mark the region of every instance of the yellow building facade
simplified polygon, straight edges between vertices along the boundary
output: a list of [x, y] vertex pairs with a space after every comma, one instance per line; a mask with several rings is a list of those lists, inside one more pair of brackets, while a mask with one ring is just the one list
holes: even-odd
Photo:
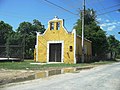
[[[67, 63], [71, 64], [75, 63], [80, 62], [81, 59], [80, 58], [82, 52], [81, 41], [81, 37], [77, 36], [76, 34], [76, 30], [71, 31], [73, 32], [69, 32], [65, 29], [64, 25], [64, 21], [62, 19], [58, 19], [56, 16], [55, 18], [49, 21], [48, 23], [48, 27], [44, 33], [42, 34], [39, 33], [41, 32], [37, 32], [37, 38], [35, 48], [34, 60], [37, 62], [43, 63], [56, 62]], [[86, 50], [85, 52], [86, 56], [90, 56], [92, 55], [91, 46], [91, 41], [87, 40], [83, 41], [85, 42], [85, 50]]]

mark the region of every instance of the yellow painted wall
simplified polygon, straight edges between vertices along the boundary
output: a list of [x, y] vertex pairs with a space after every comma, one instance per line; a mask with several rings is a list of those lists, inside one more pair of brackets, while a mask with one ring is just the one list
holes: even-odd
[[[77, 36], [76, 41], [76, 54], [77, 58], [82, 58], [81, 57], [82, 53], [82, 47], [81, 42], [82, 44], [82, 38], [79, 36]], [[85, 55], [85, 59], [87, 57], [91, 57], [92, 55], [92, 42], [86, 39], [84, 41], [84, 49], [86, 46], [87, 50], [87, 51]], [[79, 60], [80, 60], [81, 59], [79, 59]]]
[[[63, 41], [64, 39], [64, 58], [63, 62], [66, 63], [74, 63], [74, 35], [73, 33], [69, 33], [64, 29], [63, 24], [63, 20], [59, 19], [55, 19], [57, 20], [53, 20], [49, 21], [48, 26], [48, 28], [43, 35], [39, 35], [38, 38], [38, 62], [46, 63], [47, 61], [47, 42], [50, 41]], [[54, 22], [54, 27], [56, 27], [56, 22], [60, 22], [60, 30], [56, 30], [56, 28], [53, 29], [55, 30], [50, 30], [50, 23], [53, 22]], [[69, 50], [69, 46], [72, 46], [73, 47], [73, 51], [71, 53]]]
[[[71, 64], [75, 63], [74, 60], [75, 59], [74, 56], [74, 48], [75, 50], [74, 46], [75, 48], [74, 43], [75, 41], [73, 40], [76, 40], [76, 53], [75, 51], [76, 60], [81, 59], [82, 52], [81, 39], [82, 41], [81, 37], [77, 36], [76, 37], [76, 39], [74, 39], [75, 34], [76, 35], [74, 31], [74, 34], [73, 32], [69, 33], [66, 31], [63, 24], [64, 24], [62, 19], [60, 19], [54, 18], [54, 19], [49, 21], [48, 23], [48, 27], [44, 33], [42, 34], [36, 35], [38, 36], [37, 38], [37, 42], [39, 43], [37, 43], [35, 51], [37, 53], [33, 53], [35, 54], [34, 60], [38, 62], [45, 63], [47, 63], [47, 50], [48, 48], [47, 43], [51, 41], [64, 41], [63, 46], [65, 47], [61, 47], [64, 49], [63, 52], [64, 50], [63, 55], [63, 63], [67, 63]], [[84, 44], [87, 49], [85, 56], [86, 59], [86, 56], [88, 60], [91, 60], [87, 57], [91, 57], [92, 55], [92, 45], [91, 47], [92, 42], [86, 39], [85, 38]], [[54, 30], [50, 30], [50, 23], [51, 23], [54, 22]], [[57, 26], [57, 22], [61, 23], [60, 24], [60, 28], [58, 31], [56, 27]], [[70, 46], [72, 46], [73, 50], [71, 52], [70, 50]]]

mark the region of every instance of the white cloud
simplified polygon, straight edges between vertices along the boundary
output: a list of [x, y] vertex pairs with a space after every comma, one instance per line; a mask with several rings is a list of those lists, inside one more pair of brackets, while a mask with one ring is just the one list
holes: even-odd
[[110, 22], [111, 21], [107, 19], [106, 22]]
[[112, 26], [110, 26], [106, 29], [109, 31], [113, 31], [114, 28], [115, 30], [116, 26], [114, 25]]
[[107, 26], [106, 23], [102, 24], [100, 26], [101, 29], [105, 29], [103, 28]]
[[117, 22], [110, 22], [112, 23], [105, 23], [108, 25], [106, 26], [117, 25]]
[[110, 24], [116, 25], [117, 23], [118, 22], [114, 22]]
[[[120, 22], [107, 22], [100, 25], [101, 26], [107, 26], [116, 25], [120, 24]], [[110, 20], [105, 20], [108, 21]]]
[[104, 29], [102, 28], [104, 27], [100, 26], [101, 29]]
[[99, 25], [102, 27], [104, 27], [108, 25], [105, 23], [103, 24]]
[[120, 22], [116, 22], [119, 24], [120, 24]]
[[97, 18], [98, 22], [99, 21], [103, 20], [101, 18]]
[[109, 22], [108, 18], [106, 21], [106, 23], [100, 24], [101, 29], [108, 31], [113, 31], [120, 23], [120, 21]]

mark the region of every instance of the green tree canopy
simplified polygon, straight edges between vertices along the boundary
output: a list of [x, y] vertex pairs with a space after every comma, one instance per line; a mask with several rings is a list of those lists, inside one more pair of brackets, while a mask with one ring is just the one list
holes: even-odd
[[45, 30], [44, 25], [41, 24], [41, 22], [35, 19], [34, 18], [33, 23], [32, 27], [33, 25], [33, 30], [39, 32], [44, 33]]
[[[107, 43], [106, 32], [101, 29], [100, 26], [97, 25], [96, 16], [97, 18], [95, 11], [92, 9], [87, 9], [89, 10], [85, 10], [85, 27], [84, 34], [85, 38], [86, 38], [92, 41], [92, 50], [93, 56], [96, 55], [98, 56], [105, 53], [107, 50], [108, 44]], [[77, 34], [80, 35], [82, 34], [82, 22], [81, 18], [79, 19], [78, 19], [75, 26], [73, 27], [77, 30]]]
[[17, 30], [17, 34], [21, 33], [19, 34], [21, 35], [20, 38], [21, 38], [22, 35], [22, 39], [24, 39], [24, 34], [25, 36], [25, 57], [27, 58], [31, 58], [32, 57], [33, 59], [34, 46], [35, 48], [36, 40], [36, 32], [41, 32], [42, 34], [45, 30], [44, 25], [41, 24], [41, 22], [35, 19], [34, 18], [33, 23], [28, 22], [24, 22], [20, 23], [20, 24]]
[[17, 32], [18, 32], [22, 34], [27, 33], [25, 34], [29, 34], [32, 30], [32, 24], [29, 22], [24, 22], [20, 23], [20, 24], [17, 30]]
[[0, 46], [1, 44], [4, 45], [5, 44], [7, 39], [9, 35], [9, 34], [13, 32], [12, 28], [13, 27], [3, 21], [0, 21]]
[[111, 35], [110, 36], [109, 35], [107, 39], [109, 47], [108, 50], [111, 54], [111, 56], [113, 52], [115, 52], [117, 56], [118, 54], [119, 56], [120, 50], [120, 41], [119, 41], [114, 37], [116, 36]]

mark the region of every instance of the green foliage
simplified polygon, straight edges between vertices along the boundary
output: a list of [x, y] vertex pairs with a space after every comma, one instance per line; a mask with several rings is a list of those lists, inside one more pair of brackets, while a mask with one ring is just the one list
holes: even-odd
[[[45, 30], [44, 26], [41, 24], [42, 23], [37, 20], [35, 19], [34, 18], [33, 23], [28, 22], [24, 22], [20, 23], [20, 24], [17, 30], [17, 33], [21, 35], [24, 40], [24, 34], [25, 36], [25, 58], [33, 58], [34, 47], [36, 42], [36, 32], [41, 32], [42, 34]], [[22, 42], [24, 42], [23, 39]]]
[[[89, 9], [85, 11], [85, 29], [84, 34], [85, 38], [86, 38], [92, 41], [92, 48], [93, 52], [92, 52], [94, 57], [94, 55], [97, 55], [98, 56], [102, 54], [104, 55], [106, 53], [108, 45], [107, 43], [106, 32], [101, 29], [100, 26], [97, 25], [96, 16], [95, 11], [93, 9]], [[77, 30], [77, 34], [80, 35], [82, 34], [82, 20], [80, 19], [78, 19], [75, 26], [73, 27]]]
[[32, 28], [32, 24], [29, 22], [24, 22], [20, 23], [20, 24], [17, 30], [17, 32], [18, 32], [22, 34], [27, 33], [25, 34], [29, 34], [31, 32]]
[[4, 45], [5, 44], [7, 39], [9, 35], [9, 34], [13, 32], [12, 28], [13, 27], [3, 21], [0, 21], [0, 45]]
[[9, 41], [10, 45], [22, 45], [22, 35], [21, 34], [17, 32], [12, 32], [14, 33], [11, 33], [9, 37]]
[[42, 23], [37, 20], [35, 18], [33, 21], [33, 27], [34, 31], [38, 31], [39, 32], [44, 33], [45, 30], [44, 25], [40, 24]]
[[109, 46], [108, 50], [111, 54], [111, 56], [113, 52], [115, 52], [117, 57], [118, 56], [120, 55], [120, 41], [119, 41], [114, 37], [116, 36], [110, 35], [107, 39]]
[[16, 31], [14, 31], [12, 30], [12, 26], [11, 26], [3, 21], [0, 21], [0, 45], [6, 45], [6, 52], [8, 57], [9, 55], [10, 50], [9, 45], [18, 45], [23, 46], [24, 44], [23, 45], [24, 41], [24, 35], [25, 37], [25, 58], [33, 58], [34, 48], [36, 41], [36, 32], [41, 32], [42, 34], [45, 30], [44, 26], [41, 24], [41, 22], [35, 19], [34, 18], [33, 23], [29, 22], [23, 22], [19, 24], [19, 26]]
[[84, 15], [85, 19], [85, 25], [88, 25], [94, 22], [96, 23], [97, 22], [96, 19], [97, 15], [96, 17], [96, 13], [93, 9], [89, 9], [85, 11], [85, 17]]

